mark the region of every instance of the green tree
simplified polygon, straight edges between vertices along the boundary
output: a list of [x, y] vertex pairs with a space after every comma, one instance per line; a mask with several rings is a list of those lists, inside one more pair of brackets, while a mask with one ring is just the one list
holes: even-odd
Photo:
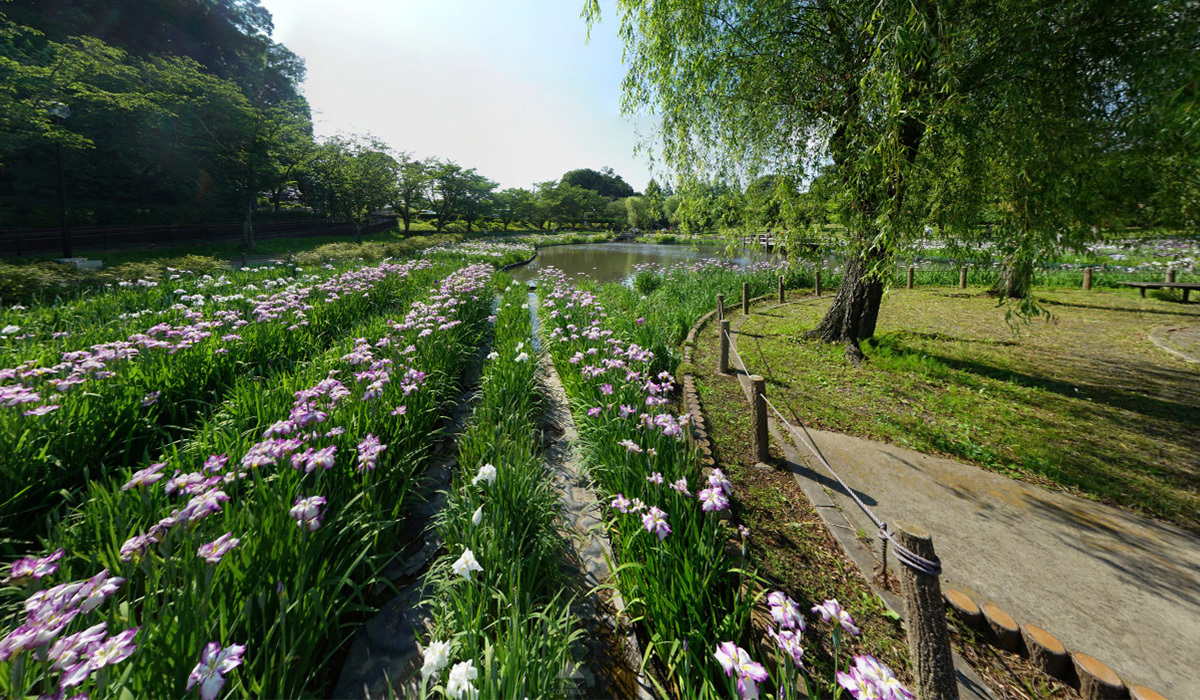
[[461, 211], [461, 216], [467, 221], [467, 233], [471, 232], [473, 222], [478, 218], [483, 217], [489, 214], [493, 206], [492, 193], [499, 184], [479, 174], [473, 168], [462, 172]]
[[372, 214], [395, 200], [398, 164], [390, 154], [386, 144], [372, 137], [336, 137], [328, 140], [319, 146], [314, 161], [315, 169], [320, 173], [333, 213], [347, 218], [355, 225], [355, 241], [361, 243], [361, 228]]
[[[830, 342], [844, 342], [849, 359], [862, 359], [858, 341], [874, 335], [886, 274], [899, 247], [919, 234], [930, 200], [913, 193], [941, 196], [949, 189], [928, 184], [948, 180], [937, 167], [946, 141], [979, 119], [994, 93], [1023, 74], [1021, 53], [1030, 35], [1050, 34], [1059, 41], [1084, 30], [1086, 46], [1095, 47], [1130, 30], [1143, 35], [1171, 33], [1174, 14], [1189, 11], [1182, 0], [1167, 7], [1149, 0], [1089, 2], [942, 0], [828, 0], [799, 4], [783, 0], [735, 0], [717, 5], [695, 0], [618, 0], [629, 71], [624, 85], [627, 111], [651, 108], [662, 116], [663, 156], [681, 172], [756, 172], [773, 163], [793, 163], [811, 168], [829, 162], [848, 232], [849, 251], [837, 297], [812, 335]], [[1050, 81], [1070, 70], [1102, 82], [1112, 74], [1084, 56], [1066, 65], [1045, 65], [1039, 79]], [[600, 16], [599, 0], [589, 0], [584, 13], [593, 22]]]
[[428, 189], [430, 176], [425, 162], [411, 159], [408, 154], [400, 154], [398, 166], [398, 183], [395, 190], [396, 199], [393, 203], [393, 209], [397, 211], [403, 220], [405, 234], [410, 233], [410, 225], [415, 212], [421, 209], [425, 203], [425, 194]]
[[611, 200], [632, 196], [634, 192], [633, 188], [614, 172], [612, 168], [606, 166], [599, 171], [591, 169], [579, 169], [567, 172], [561, 178], [560, 182], [596, 192]]
[[653, 227], [658, 227], [665, 223], [666, 217], [664, 209], [665, 197], [662, 189], [655, 179], [652, 178], [647, 184], [644, 196], [646, 200], [647, 213], [650, 220], [649, 226]]
[[621, 200], [625, 205], [627, 216], [627, 222], [630, 229], [641, 230], [645, 230], [651, 226], [652, 222], [652, 218], [650, 212], [649, 204], [646, 198], [641, 196], [630, 196]]
[[513, 222], [530, 221], [536, 217], [536, 197], [533, 192], [522, 188], [508, 188], [494, 194], [495, 212], [506, 232]]
[[464, 168], [453, 162], [431, 158], [426, 160], [426, 167], [429, 174], [427, 199], [435, 215], [435, 226], [438, 233], [442, 232], [445, 226], [462, 212], [462, 204], [466, 183]]

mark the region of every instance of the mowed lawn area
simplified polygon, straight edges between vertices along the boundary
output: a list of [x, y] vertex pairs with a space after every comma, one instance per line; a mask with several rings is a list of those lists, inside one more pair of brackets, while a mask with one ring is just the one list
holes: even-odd
[[1011, 327], [996, 300], [977, 293], [920, 289], [890, 291], [883, 301], [875, 345], [863, 343], [868, 360], [861, 368], [848, 365], [841, 347], [798, 339], [828, 309], [829, 299], [803, 301], [774, 309], [759, 307], [741, 328], [740, 352], [752, 371], [766, 375], [771, 400], [805, 424], [893, 443], [969, 462], [1015, 477], [1125, 506], [1200, 533], [1200, 368], [1153, 345], [1148, 336], [1155, 329], [1200, 326], [1200, 304], [1139, 298], [1133, 292], [1038, 291], [1040, 303], [1052, 316]]

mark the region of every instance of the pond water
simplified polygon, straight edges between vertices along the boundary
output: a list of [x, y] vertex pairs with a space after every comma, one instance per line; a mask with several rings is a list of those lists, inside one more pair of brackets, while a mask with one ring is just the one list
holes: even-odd
[[568, 277], [587, 276], [601, 283], [623, 282], [631, 279], [636, 265], [652, 263], [667, 267], [683, 262], [690, 262], [707, 258], [724, 258], [743, 266], [756, 262], [774, 260], [775, 256], [762, 252], [743, 250], [731, 257], [724, 256], [724, 245], [655, 244], [624, 242], [613, 243], [579, 244], [546, 247], [540, 250], [537, 257], [529, 264], [510, 270], [515, 279], [524, 282], [535, 280], [542, 269], [553, 267], [563, 271]]

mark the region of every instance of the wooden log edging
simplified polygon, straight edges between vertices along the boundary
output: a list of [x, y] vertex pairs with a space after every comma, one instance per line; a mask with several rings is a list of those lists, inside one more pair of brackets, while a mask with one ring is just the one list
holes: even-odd
[[947, 607], [956, 613], [961, 621], [978, 633], [977, 639], [1028, 659], [1035, 667], [1075, 689], [1084, 700], [1140, 698], [1162, 698], [1163, 696], [1145, 686], [1132, 684], [1122, 680], [1112, 669], [1095, 658], [1079, 651], [1071, 651], [1045, 630], [1032, 624], [1017, 624], [1013, 617], [992, 603], [979, 605], [962, 591], [948, 588], [943, 593]]

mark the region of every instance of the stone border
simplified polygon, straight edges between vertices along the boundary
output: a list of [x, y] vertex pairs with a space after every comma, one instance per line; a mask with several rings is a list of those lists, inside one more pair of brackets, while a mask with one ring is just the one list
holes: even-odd
[[529, 259], [509, 264], [499, 268], [498, 272], [504, 272], [514, 268], [526, 265], [533, 261], [537, 257], [539, 248], [535, 248], [533, 254]]
[[[985, 604], [982, 608], [963, 592], [948, 587], [942, 592], [947, 608], [954, 610], [964, 623], [979, 634], [978, 638], [994, 646], [1024, 657], [1044, 672], [1077, 690], [1084, 700], [1118, 699], [1147, 700], [1161, 700], [1165, 697], [1144, 685], [1127, 685], [1107, 666], [1090, 655], [1077, 651], [1069, 651], [1055, 638], [1043, 629], [1031, 624], [1019, 624], [1007, 613], [993, 604]], [[872, 588], [894, 612], [904, 617], [903, 605], [895, 595], [875, 585], [867, 574], [866, 561], [852, 550], [857, 542], [853, 535], [842, 535], [826, 511], [835, 509], [817, 507], [817, 511], [829, 530], [844, 548]], [[694, 440], [704, 453], [706, 469], [714, 465], [707, 429], [693, 375], [689, 373], [683, 377], [685, 409], [692, 416]], [[689, 331], [685, 344], [684, 361], [689, 364], [693, 363], [695, 341], [702, 327], [716, 315], [715, 310], [703, 316]], [[764, 300], [774, 299], [774, 294], [751, 299], [751, 305]], [[790, 301], [766, 307], [771, 309], [799, 302]], [[782, 444], [782, 435], [772, 429], [773, 437]], [[811, 502], [815, 495], [804, 489]], [[741, 316], [738, 327], [749, 317]], [[817, 297], [807, 297], [802, 301], [812, 301]], [[731, 333], [736, 335], [737, 329], [731, 327]], [[961, 657], [955, 652], [956, 662]], [[867, 557], [873, 560], [873, 551]]]

